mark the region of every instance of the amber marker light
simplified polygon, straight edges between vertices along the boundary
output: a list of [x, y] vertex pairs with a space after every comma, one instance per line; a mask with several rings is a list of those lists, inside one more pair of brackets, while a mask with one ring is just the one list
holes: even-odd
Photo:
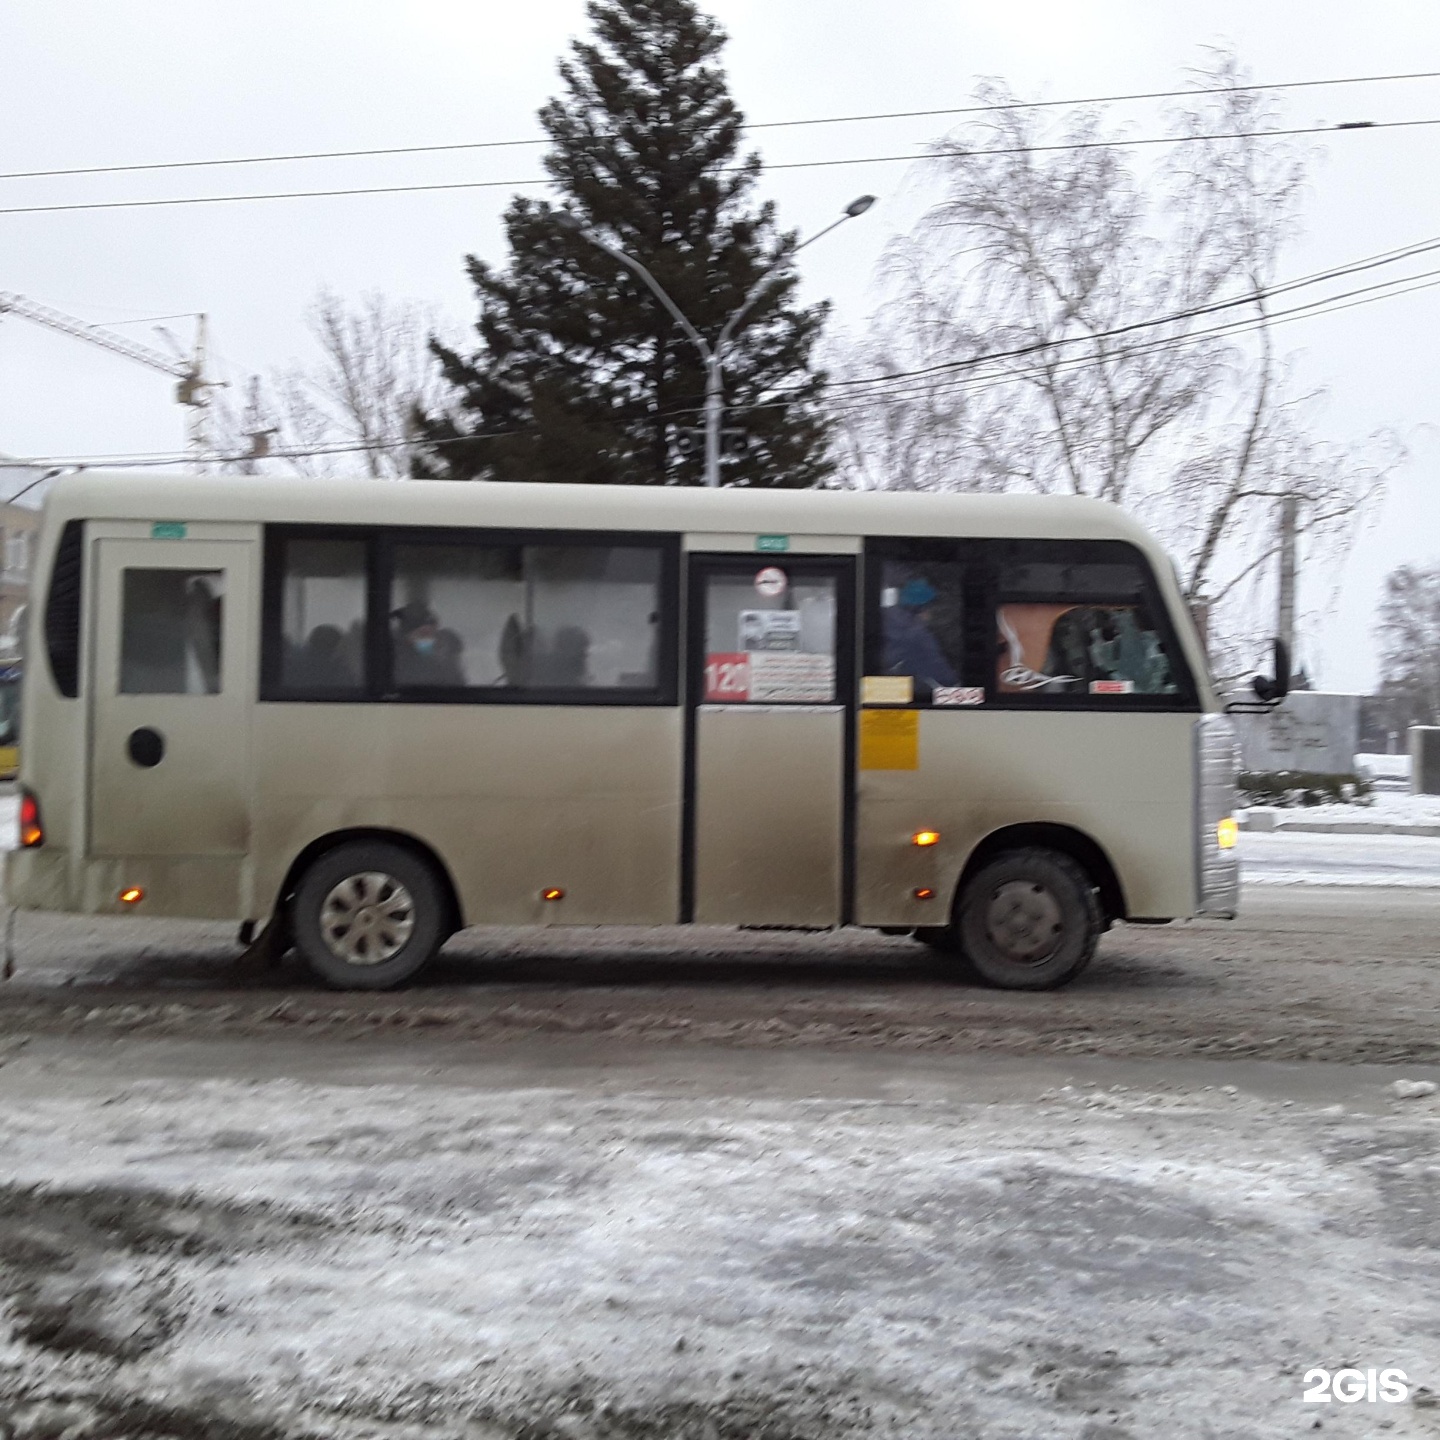
[[549, 902], [563, 900], [565, 892], [560, 888], [552, 887], [542, 890], [541, 895], [542, 900]]
[[1234, 817], [1227, 817], [1220, 820], [1217, 825], [1216, 835], [1219, 848], [1228, 849], [1235, 847], [1238, 839], [1238, 823]]
[[913, 894], [914, 898], [918, 900], [929, 900], [934, 898], [935, 892], [933, 888], [925, 887], [914, 889]]
[[937, 844], [940, 839], [940, 833], [933, 830], [919, 830], [912, 835], [911, 843], [918, 847], [928, 847]]
[[145, 893], [143, 888], [132, 886], [121, 890], [118, 896], [119, 901], [126, 905], [134, 905], [143, 900]]
[[41, 846], [45, 840], [38, 802], [33, 794], [23, 790], [19, 812], [19, 839], [22, 848], [33, 848]]

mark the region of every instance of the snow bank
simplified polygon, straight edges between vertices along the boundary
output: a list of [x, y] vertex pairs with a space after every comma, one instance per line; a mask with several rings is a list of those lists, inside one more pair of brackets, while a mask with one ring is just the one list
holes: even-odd
[[1411, 773], [1410, 758], [1408, 754], [1393, 755], [1368, 753], [1355, 755], [1356, 771], [1377, 779], [1409, 782]]

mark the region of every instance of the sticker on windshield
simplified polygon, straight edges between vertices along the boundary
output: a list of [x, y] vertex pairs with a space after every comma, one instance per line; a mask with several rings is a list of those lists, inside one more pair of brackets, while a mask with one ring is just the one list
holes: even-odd
[[1089, 685], [1089, 694], [1094, 695], [1129, 695], [1134, 693], [1135, 686], [1132, 680], [1109, 679], [1091, 681]]
[[931, 693], [931, 704], [936, 707], [971, 707], [985, 704], [985, 691], [983, 687], [945, 686], [936, 686]]
[[801, 647], [801, 617], [799, 611], [741, 610], [739, 618], [739, 646], [742, 651], [798, 651]]
[[749, 699], [753, 702], [826, 704], [834, 699], [834, 661], [831, 655], [770, 651], [756, 651], [749, 654]]
[[789, 584], [785, 571], [776, 566], [767, 566], [758, 571], [754, 580], [755, 589], [763, 597], [774, 598], [784, 594]]

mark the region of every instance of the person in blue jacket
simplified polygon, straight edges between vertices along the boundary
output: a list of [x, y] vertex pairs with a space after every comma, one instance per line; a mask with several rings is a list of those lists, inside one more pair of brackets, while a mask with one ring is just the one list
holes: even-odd
[[927, 579], [916, 576], [906, 581], [899, 591], [896, 603], [882, 610], [885, 673], [913, 676], [917, 691], [926, 693], [938, 686], [956, 686], [958, 682], [954, 670], [928, 626], [927, 617], [930, 607], [937, 598], [937, 592]]

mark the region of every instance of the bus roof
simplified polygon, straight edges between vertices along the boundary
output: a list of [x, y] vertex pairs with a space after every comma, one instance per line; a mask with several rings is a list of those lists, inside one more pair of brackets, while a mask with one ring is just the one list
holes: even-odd
[[359, 524], [721, 533], [772, 533], [847, 536], [1001, 536], [1127, 540], [1151, 551], [1158, 548], [1151, 534], [1116, 506], [1082, 497], [885, 491], [663, 487], [329, 478], [325, 479], [171, 474], [143, 476], [114, 472], [84, 472], [56, 480], [45, 504], [52, 522], [73, 519]]

